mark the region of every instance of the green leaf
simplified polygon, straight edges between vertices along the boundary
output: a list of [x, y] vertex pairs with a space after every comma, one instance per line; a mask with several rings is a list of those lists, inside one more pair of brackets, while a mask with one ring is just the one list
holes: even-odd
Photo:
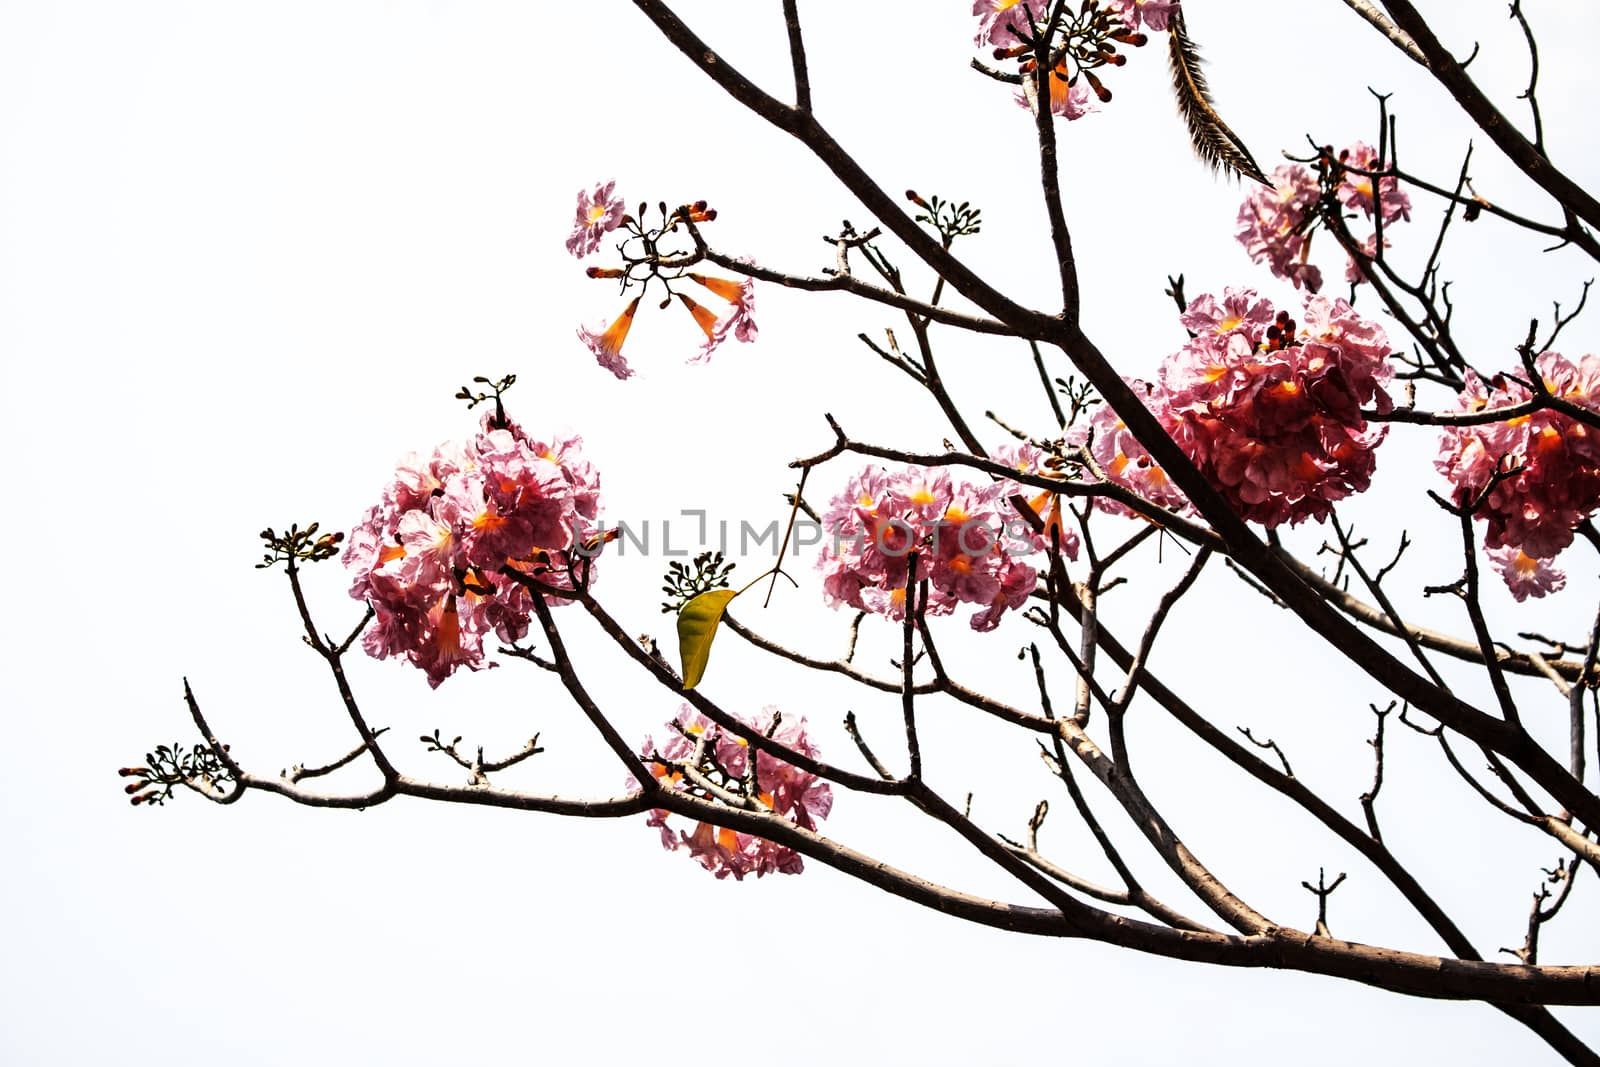
[[692, 689], [701, 681], [707, 666], [711, 645], [727, 605], [738, 594], [732, 589], [714, 589], [698, 595], [686, 602], [680, 611], [677, 625], [684, 689]]

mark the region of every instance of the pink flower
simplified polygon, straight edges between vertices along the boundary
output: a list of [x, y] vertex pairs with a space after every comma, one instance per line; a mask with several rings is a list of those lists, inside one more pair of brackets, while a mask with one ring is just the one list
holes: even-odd
[[[751, 749], [747, 740], [718, 726], [685, 704], [661, 744], [647, 736], [640, 753], [659, 782], [666, 787], [704, 797], [712, 794], [683, 771], [687, 767], [719, 789], [745, 796]], [[737, 881], [752, 873], [759, 877], [769, 873], [801, 874], [804, 859], [791, 849], [759, 837], [700, 821], [690, 832], [673, 831], [666, 809], [653, 809], [646, 824], [659, 830], [663, 847], [670, 851], [686, 849], [692, 858], [721, 880], [731, 874]], [[763, 751], [756, 753], [753, 799], [771, 812], [811, 831], [832, 809], [831, 787], [821, 779]], [[804, 716], [792, 720], [780, 716], [776, 708], [766, 707], [755, 721], [739, 716], [739, 721], [790, 749], [814, 758], [819, 752], [808, 736]]]
[[1119, 18], [1129, 30], [1137, 30], [1143, 25], [1157, 31], [1167, 31], [1171, 19], [1179, 7], [1179, 0], [1110, 0], [1108, 6]]
[[[1535, 559], [1550, 560], [1573, 541], [1573, 528], [1600, 505], [1600, 434], [1590, 426], [1547, 408], [1500, 422], [1444, 428], [1435, 467], [1454, 484], [1453, 500], [1459, 505], [1476, 504], [1475, 517], [1486, 522], [1485, 542], [1490, 551], [1513, 547]], [[1592, 411], [1600, 411], [1600, 358], [1589, 354], [1575, 362], [1557, 353], [1545, 352], [1535, 362], [1548, 391]], [[1469, 371], [1455, 410], [1476, 412], [1512, 406], [1529, 398], [1529, 391], [1520, 384], [1498, 376], [1486, 385]]]
[[[1345, 172], [1339, 186], [1338, 197], [1349, 208], [1358, 209], [1370, 217], [1374, 210], [1374, 180], [1369, 176]], [[1378, 198], [1383, 204], [1383, 220], [1386, 225], [1399, 221], [1409, 221], [1411, 204], [1408, 195], [1398, 188], [1398, 179], [1391, 175], [1378, 180]], [[1380, 169], [1375, 149], [1359, 140], [1339, 153], [1340, 162], [1367, 171]]]
[[625, 216], [625, 206], [621, 197], [613, 195], [615, 181], [596, 184], [591, 190], [580, 190], [577, 197], [577, 207], [573, 230], [566, 241], [566, 248], [575, 258], [582, 258], [598, 250], [604, 234], [618, 228]]
[[999, 48], [1009, 48], [1018, 45], [1022, 39], [1014, 30], [1024, 33], [1031, 32], [1020, 0], [974, 0], [972, 13], [979, 17], [979, 27], [975, 37], [975, 44], [981, 47], [992, 46]]
[[1203, 294], [1189, 302], [1187, 309], [1180, 317], [1181, 324], [1192, 333], [1224, 336], [1242, 330], [1247, 341], [1253, 345], [1261, 342], [1273, 320], [1274, 313], [1270, 301], [1259, 296], [1254, 289], [1238, 289], [1227, 287], [1220, 302], [1210, 294]]
[[1281, 165], [1273, 171], [1274, 188], [1254, 187], [1242, 204], [1237, 219], [1236, 237], [1255, 263], [1265, 262], [1273, 274], [1313, 293], [1322, 288], [1321, 270], [1308, 263], [1310, 214], [1320, 195], [1317, 179], [1308, 169], [1298, 165]]
[[621, 315], [601, 332], [597, 333], [581, 326], [577, 329], [578, 336], [596, 357], [598, 364], [612, 372], [618, 379], [625, 380], [632, 376], [633, 372], [621, 354], [621, 348], [630, 329], [641, 298], [636, 296], [625, 308]]
[[[1368, 281], [1367, 271], [1354, 256], [1347, 256], [1347, 262], [1344, 276], [1347, 283], [1353, 285], [1361, 284]], [[1376, 231], [1361, 246], [1362, 253], [1370, 260], [1375, 258], [1378, 252]], [[1383, 242], [1383, 247], [1388, 248], [1393, 245], [1386, 237]]]
[[1548, 564], [1545, 560], [1533, 557], [1514, 546], [1486, 549], [1491, 563], [1506, 583], [1514, 598], [1520, 603], [1529, 597], [1540, 598], [1559, 591], [1566, 585], [1566, 575], [1563, 571]]
[[985, 610], [972, 616], [970, 624], [974, 631], [987, 632], [997, 627], [1001, 617], [1006, 610], [1018, 610], [1025, 607], [1037, 584], [1037, 574], [1032, 567], [1013, 562], [1006, 566], [988, 606]]
[[482, 432], [467, 442], [442, 444], [427, 461], [413, 454], [402, 461], [394, 480], [349, 536], [343, 562], [355, 575], [350, 594], [371, 604], [375, 620], [363, 637], [363, 647], [375, 658], [401, 657], [423, 670], [434, 687], [460, 667], [477, 670], [494, 665], [485, 661], [482, 641], [490, 632], [509, 642], [526, 635], [533, 603], [527, 589], [500, 572], [508, 566], [557, 587], [569, 587], [575, 542], [589, 538], [598, 515], [598, 478], [579, 453], [577, 437], [562, 438], [555, 449], [532, 440], [515, 424], [496, 425], [488, 418]]

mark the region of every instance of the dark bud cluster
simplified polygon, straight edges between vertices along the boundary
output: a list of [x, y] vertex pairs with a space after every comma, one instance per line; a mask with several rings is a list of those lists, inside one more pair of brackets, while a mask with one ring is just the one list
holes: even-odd
[[[490, 427], [494, 429], [503, 429], [510, 426], [510, 420], [506, 417], [502, 397], [516, 382], [516, 374], [507, 374], [497, 381], [479, 375], [472, 379], [473, 385], [487, 386], [489, 390], [475, 389], [470, 385], [464, 385], [455, 395], [455, 399], [466, 400], [469, 411], [480, 403], [492, 401], [495, 406], [495, 413], [490, 422]], [[591, 267], [591, 277], [595, 275]]]
[[124, 788], [133, 805], [157, 806], [166, 803], [178, 786], [187, 786], [209, 794], [215, 794], [219, 787], [234, 780], [232, 774], [210, 745], [201, 744], [188, 748], [175, 743], [171, 746], [162, 745], [145, 755], [145, 765], [118, 769], [119, 776], [132, 779]]
[[704, 551], [687, 564], [675, 561], [670, 563], [662, 590], [670, 599], [662, 604], [662, 613], [675, 613], [694, 597], [710, 590], [729, 587], [729, 577], [736, 564], [725, 562], [723, 552]]
[[932, 226], [940, 235], [946, 248], [958, 237], [975, 234], [981, 230], [981, 211], [965, 200], [958, 204], [935, 196], [924, 198], [914, 190], [906, 190], [906, 198], [921, 209], [915, 220]]
[[280, 562], [291, 563], [295, 561], [318, 562], [331, 558], [337, 554], [345, 535], [341, 532], [318, 534], [319, 524], [314, 522], [303, 530], [295, 523], [285, 533], [279, 534], [269, 527], [261, 532], [260, 536], [268, 550], [263, 556], [263, 561], [255, 565], [257, 569], [269, 568]]

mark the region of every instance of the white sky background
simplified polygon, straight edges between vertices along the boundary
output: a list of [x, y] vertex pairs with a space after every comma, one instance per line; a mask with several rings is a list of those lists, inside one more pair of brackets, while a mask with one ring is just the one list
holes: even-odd
[[[696, 334], [682, 310], [642, 310], [626, 350], [640, 377], [617, 383], [573, 338], [575, 324], [609, 321], [622, 303], [561, 249], [578, 187], [613, 176], [629, 200], [712, 201], [718, 247], [807, 274], [832, 262], [818, 236], [864, 215], [803, 153], [726, 101], [626, 3], [12, 2], [0, 2], [0, 435], [24, 482], [3, 542], [13, 565], [3, 690], [8, 758], [0, 786], [1, 903], [9, 920], [0, 954], [0, 1059], [9, 1064], [90, 1063], [142, 1054], [237, 1063], [618, 1062], [705, 1054], [787, 1064], [829, 1058], [902, 1063], [1398, 1062], [1406, 1056], [1542, 1062], [1545, 1046], [1489, 1008], [1400, 998], [1328, 978], [1211, 968], [980, 929], [917, 908], [811, 864], [803, 877], [719, 884], [634, 819], [590, 822], [398, 801], [366, 813], [311, 811], [262, 794], [223, 810], [186, 795], [158, 812], [130, 809], [113, 772], [161, 741], [194, 740], [178, 692], [186, 673], [236, 757], [257, 772], [332, 759], [354, 743], [318, 661], [302, 647], [281, 575], [254, 571], [257, 529], [300, 521], [346, 528], [375, 497], [399, 454], [467, 433], [475, 421], [450, 394], [473, 374], [518, 373], [510, 407], [531, 430], [576, 427], [603, 476], [610, 517], [657, 521], [698, 506], [735, 523], [782, 517], [788, 460], [829, 444], [824, 409], [860, 438], [934, 451], [947, 431], [933, 406], [852, 338], [904, 320], [843, 297], [758, 293], [759, 343], [725, 346], [707, 367], [684, 366]], [[956, 250], [1028, 302], [1046, 305], [1053, 285], [1028, 119], [1001, 88], [971, 74], [967, 3], [803, 3], [818, 115], [884, 185], [974, 200], [986, 227]], [[1251, 283], [1295, 304], [1230, 238], [1239, 193], [1191, 159], [1157, 45], [1107, 77], [1117, 99], [1100, 114], [1061, 129], [1068, 214], [1081, 261], [1088, 333], [1129, 373], [1147, 373], [1183, 338], [1163, 291], [1167, 272], [1187, 274], [1190, 294]], [[1224, 114], [1269, 169], [1281, 148], [1375, 137], [1370, 86], [1394, 93], [1404, 162], [1447, 183], [1469, 134], [1436, 88], [1335, 0], [1289, 5], [1193, 0], [1189, 16]], [[1353, 816], [1370, 776], [1368, 701], [1383, 699], [1217, 567], [1177, 612], [1152, 666], [1222, 725], [1249, 724], [1283, 741], [1298, 772]], [[1316, 910], [1298, 880], [1349, 870], [1330, 914], [1336, 935], [1433, 952], [1441, 946], [1359, 858], [1171, 729], [1151, 706], [1130, 723], [1145, 788], [1221, 878], [1278, 921], [1309, 928]], [[394, 726], [390, 749], [409, 771], [455, 782], [462, 772], [406, 740], [434, 728], [508, 752], [538, 730], [548, 750], [504, 782], [543, 792], [612, 795], [623, 777], [552, 678], [516, 663], [428, 690], [419, 672], [360, 659], [350, 667], [372, 722]], [[1529, 892], [1558, 852], [1494, 822], [1418, 737], [1396, 731], [1382, 804], [1387, 838], [1485, 951], [1521, 942]], [[1024, 739], [931, 701], [924, 714], [929, 779], [993, 830], [1019, 834], [1038, 797], [1058, 807], [1045, 845], [1089, 877], [1112, 878]], [[1530, 318], [1572, 301], [1593, 267], [1486, 220], [1454, 231], [1447, 258], [1464, 332], [1482, 365], [1506, 366]], [[776, 666], [723, 636], [706, 687], [721, 702], [808, 715], [827, 756], [853, 760], [839, 720], [853, 707], [883, 754], [895, 752], [895, 703]], [[1529, 0], [1542, 47], [1545, 120], [1553, 156], [1591, 188], [1600, 176], [1592, 119], [1594, 8]], [[1398, 428], [1380, 456], [1380, 485], [1350, 513], [1386, 559], [1403, 521], [1420, 543], [1398, 576], [1413, 589], [1457, 576], [1448, 521], [1424, 504], [1433, 437]], [[1027, 899], [950, 838], [880, 804], [842, 795], [826, 831], [896, 863], [974, 891]], [[989, 407], [1043, 432], [1048, 424], [1025, 346], [944, 333], [942, 365], [974, 421]], [[679, 9], [733, 63], [782, 96], [790, 90], [778, 4], [700, 0]], [[1526, 55], [1501, 2], [1431, 3], [1458, 54], [1483, 43], [1473, 72], [1519, 122]], [[676, 703], [632, 672], [573, 609], [561, 615], [599, 697], [629, 737], [660, 729]], [[1021, 620], [969, 641], [964, 612], [940, 626], [955, 672], [1021, 702], [1033, 697], [1016, 649], [1034, 636]], [[665, 558], [605, 560], [599, 591], [631, 629], [671, 636], [656, 593]], [[1594, 567], [1575, 548], [1568, 592], [1516, 615], [1496, 589], [1493, 625], [1581, 635], [1595, 599]], [[813, 582], [752, 622], [822, 655], [840, 649], [847, 618], [820, 607]], [[1545, 936], [1545, 963], [1596, 960], [1591, 878]], [[1126, 631], [1182, 570], [1147, 551], [1107, 609]], [[308, 582], [324, 628], [340, 631], [359, 616], [341, 567], [324, 564]], [[1480, 143], [1479, 192], [1549, 215]], [[1419, 221], [1391, 233], [1402, 262], [1425, 256], [1435, 205], [1414, 193]], [[1195, 910], [1130, 833], [1127, 851], [1158, 893]], [[1563, 705], [1533, 685], [1535, 724], [1564, 730]], [[1464, 631], [1458, 607], [1428, 602], [1415, 618]], [[892, 641], [869, 626], [861, 654], [883, 671]], [[1574, 356], [1597, 347], [1591, 317], [1559, 346]], [[808, 493], [819, 504], [853, 469], [842, 463]], [[1561, 1016], [1594, 1042], [1600, 1017], [1570, 1010]], [[1336, 280], [1342, 257], [1314, 252]]]

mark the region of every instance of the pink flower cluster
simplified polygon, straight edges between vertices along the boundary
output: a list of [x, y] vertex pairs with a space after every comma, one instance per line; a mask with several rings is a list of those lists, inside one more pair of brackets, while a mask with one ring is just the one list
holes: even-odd
[[[1076, 423], [1066, 434], [1066, 444], [1074, 446], [1087, 445], [1093, 458], [1111, 481], [1132, 490], [1158, 507], [1184, 512], [1191, 510], [1189, 501], [1131, 432], [1121, 418], [1109, 405], [1101, 404], [1095, 408], [1087, 423]], [[1159, 384], [1128, 378], [1126, 382], [1132, 387], [1146, 407], [1161, 417], [1171, 431], [1166, 393]], [[1110, 498], [1101, 497], [1093, 500], [1096, 507], [1108, 513], [1131, 516], [1135, 514], [1123, 504]]]
[[[1221, 300], [1207, 294], [1194, 299], [1180, 321], [1195, 336], [1162, 364], [1158, 383], [1133, 382], [1169, 434], [1243, 517], [1270, 527], [1328, 516], [1332, 502], [1368, 488], [1375, 465], [1374, 450], [1385, 437], [1386, 427], [1370, 425], [1361, 412], [1366, 404], [1387, 412], [1393, 404], [1382, 386], [1393, 376], [1387, 360], [1391, 348], [1381, 328], [1357, 316], [1346, 301], [1311, 296], [1304, 305], [1305, 329], [1251, 290], [1226, 289]], [[1090, 420], [1091, 451], [1110, 479], [1165, 507], [1185, 507], [1187, 501], [1108, 407], [1101, 407]]]
[[[1435, 465], [1454, 484], [1453, 499], [1457, 505], [1477, 504], [1476, 517], [1486, 522], [1485, 541], [1491, 559], [1519, 600], [1557, 590], [1565, 581], [1564, 574], [1547, 564], [1573, 541], [1573, 528], [1600, 506], [1600, 430], [1549, 408], [1497, 422], [1444, 428]], [[1544, 352], [1534, 363], [1550, 394], [1600, 414], [1600, 358], [1589, 354], [1575, 361], [1555, 352]], [[1469, 371], [1455, 410], [1473, 412], [1509, 407], [1530, 399], [1532, 392], [1520, 383], [1497, 375], [1487, 384]]]
[[[1014, 482], [994, 482], [981, 487], [953, 480], [947, 468], [911, 466], [891, 472], [870, 466], [850, 480], [843, 492], [834, 498], [824, 516], [825, 544], [818, 560], [826, 602], [834, 608], [849, 606], [898, 619], [904, 619], [911, 560], [915, 556], [915, 581], [930, 580], [926, 614], [947, 615], [963, 602], [982, 608], [970, 621], [974, 630], [993, 630], [1006, 610], [1024, 607], [1036, 584], [1036, 569], [1013, 558], [1016, 532], [1028, 531], [1027, 552], [1038, 545], [1009, 503], [1009, 497], [1020, 492]], [[1038, 462], [1039, 456], [1017, 452], [1002, 460], [1022, 471]], [[1078, 544], [1075, 532], [1062, 529], [1062, 551], [1075, 558]], [[1052, 509], [1040, 496], [1035, 511]]]
[[[1254, 188], [1242, 203], [1237, 219], [1236, 237], [1254, 262], [1265, 263], [1274, 275], [1316, 294], [1323, 284], [1322, 270], [1308, 261], [1316, 205], [1322, 192], [1317, 176], [1303, 165], [1281, 165], [1272, 172], [1273, 188]], [[1392, 176], [1379, 179], [1376, 191], [1371, 177], [1344, 170], [1345, 165], [1371, 171], [1379, 169], [1376, 151], [1361, 141], [1339, 152], [1337, 198], [1346, 207], [1371, 217], [1380, 204], [1384, 226], [1410, 219], [1410, 199]], [[1361, 264], [1349, 256], [1344, 277], [1351, 285], [1365, 280]], [[1376, 229], [1361, 245], [1369, 258], [1379, 251]]]
[[[679, 717], [669, 725], [667, 738], [659, 745], [648, 736], [640, 752], [659, 782], [673, 789], [706, 795], [704, 787], [691, 780], [680, 768], [687, 765], [714, 786], [740, 793], [748, 769], [751, 750], [748, 741], [721, 728], [685, 704]], [[794, 850], [759, 837], [700, 821], [690, 833], [677, 830], [667, 822], [671, 813], [657, 808], [649, 813], [648, 825], [659, 830], [663, 847], [670, 851], [687, 849], [691, 857], [721, 880], [731, 874], [737, 881], [752, 873], [759, 877], [769, 873], [797, 874], [803, 872], [803, 858]], [[806, 829], [813, 830], [832, 808], [831, 787], [817, 777], [765, 752], [756, 752], [755, 799], [765, 808]], [[804, 717], [793, 720], [781, 717], [772, 739], [811, 758], [819, 753], [808, 736]], [[765, 734], [777, 711], [769, 706], [762, 712], [764, 723], [739, 718], [755, 732]], [[675, 767], [652, 761], [659, 759], [669, 760]]]
[[549, 444], [532, 439], [516, 423], [486, 417], [480, 433], [468, 441], [442, 444], [426, 457], [413, 453], [400, 460], [394, 481], [351, 533], [342, 559], [356, 575], [349, 594], [372, 605], [376, 617], [363, 636], [363, 648], [375, 658], [402, 657], [423, 670], [434, 688], [460, 666], [476, 671], [486, 666], [482, 641], [491, 631], [508, 643], [526, 635], [532, 605], [529, 590], [500, 572], [508, 566], [555, 587], [569, 587], [574, 550], [591, 536], [599, 511], [599, 477], [582, 456], [578, 436], [559, 437]]

